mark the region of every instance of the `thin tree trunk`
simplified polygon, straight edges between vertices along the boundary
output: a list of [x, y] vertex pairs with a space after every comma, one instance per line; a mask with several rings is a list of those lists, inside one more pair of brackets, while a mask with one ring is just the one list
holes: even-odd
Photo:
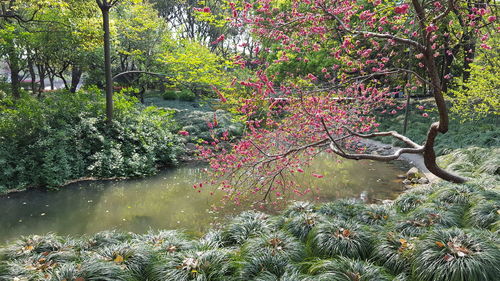
[[45, 70], [44, 66], [42, 64], [38, 64], [37, 67], [40, 80], [38, 96], [40, 97], [42, 92], [45, 90]]
[[33, 59], [29, 59], [28, 63], [28, 67], [31, 79], [31, 90], [33, 95], [36, 96], [38, 88], [36, 86], [36, 74], [34, 64], [32, 60]]
[[83, 72], [81, 68], [73, 64], [72, 71], [70, 93], [75, 93], [80, 82], [81, 78]]
[[54, 76], [53, 74], [49, 74], [50, 87], [52, 91], [53, 90], [55, 89], [54, 82]]

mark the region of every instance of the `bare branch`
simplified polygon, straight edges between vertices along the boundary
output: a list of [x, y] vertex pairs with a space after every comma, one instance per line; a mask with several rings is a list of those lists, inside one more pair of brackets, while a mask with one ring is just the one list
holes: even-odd
[[421, 149], [424, 147], [422, 146], [417, 144], [407, 137], [396, 132], [397, 131], [379, 132], [367, 134], [363, 134], [357, 133], [348, 128], [344, 126], [343, 128], [347, 130], [350, 134], [363, 138], [371, 138], [381, 136], [391, 136], [400, 140], [412, 147], [417, 149]]
[[388, 161], [397, 160], [401, 154], [405, 153], [420, 154], [424, 151], [423, 147], [421, 148], [402, 148], [398, 150], [392, 155], [384, 155], [364, 154], [360, 154], [346, 153], [337, 149], [332, 141], [332, 143], [330, 143], [330, 147], [334, 153], [344, 158], [354, 160], [367, 160]]
[[435, 23], [437, 22], [449, 14], [454, 8], [454, 0], [448, 0], [448, 5], [445, 11], [437, 16], [431, 21]]

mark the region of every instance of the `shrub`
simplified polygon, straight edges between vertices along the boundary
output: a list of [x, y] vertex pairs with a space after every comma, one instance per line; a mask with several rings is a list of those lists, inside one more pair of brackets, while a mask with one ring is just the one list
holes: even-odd
[[172, 113], [161, 109], [139, 105], [135, 98], [115, 94], [115, 119], [110, 125], [106, 122], [104, 113], [105, 103], [104, 96], [97, 90], [88, 90], [84, 92], [72, 93], [60, 92], [52, 93], [41, 99], [27, 97], [21, 99], [8, 108], [0, 106], [0, 166], [0, 190], [22, 189], [35, 186], [50, 187], [61, 186], [70, 180], [82, 177], [133, 177], [150, 175], [156, 172], [158, 166], [175, 164], [180, 151], [176, 135], [171, 132], [174, 128], [172, 124]]
[[179, 100], [184, 101], [189, 101], [191, 102], [196, 100], [196, 96], [191, 90], [187, 89], [183, 89], [182, 91], [178, 93], [178, 96]]
[[418, 244], [413, 265], [413, 274], [418, 280], [463, 281], [496, 280], [500, 273], [500, 267], [498, 263], [500, 259], [500, 250], [498, 247], [498, 241], [494, 241], [487, 238], [489, 234], [482, 231], [475, 231], [454, 228], [450, 229], [437, 229], [432, 232], [423, 240]]
[[371, 253], [374, 241], [371, 239], [371, 235], [358, 224], [353, 222], [339, 220], [332, 222], [324, 222], [319, 224], [310, 235], [309, 242], [314, 254], [321, 257], [328, 257], [341, 256], [353, 258], [365, 259], [369, 257]]
[[162, 95], [163, 99], [168, 100], [174, 100], [178, 99], [178, 96], [177, 91], [171, 90], [173, 91], [165, 91]]

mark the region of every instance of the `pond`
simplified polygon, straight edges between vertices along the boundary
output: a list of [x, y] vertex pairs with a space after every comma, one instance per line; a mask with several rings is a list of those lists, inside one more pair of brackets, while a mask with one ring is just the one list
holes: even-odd
[[[218, 224], [226, 222], [228, 217], [251, 207], [229, 205], [217, 211], [212, 208], [213, 204], [219, 204], [219, 195], [212, 196], [206, 191], [199, 193], [193, 187], [204, 175], [202, 166], [189, 166], [162, 171], [156, 176], [143, 179], [115, 181], [82, 182], [69, 185], [58, 191], [49, 191], [33, 190], [11, 194], [0, 197], [0, 244], [23, 235], [52, 232], [62, 235], [75, 235], [90, 234], [109, 229], [115, 229], [143, 233], [151, 229], [183, 229], [194, 234], [198, 234]], [[398, 175], [404, 173], [402, 163], [384, 163], [369, 161], [358, 161], [344, 160], [340, 162], [328, 155], [315, 161], [305, 174], [313, 172], [322, 173], [325, 178], [304, 177], [301, 184], [315, 187], [312, 192], [299, 200], [320, 201], [328, 201], [339, 198], [362, 198], [368, 201], [379, 199], [394, 199], [402, 190], [401, 180]]]

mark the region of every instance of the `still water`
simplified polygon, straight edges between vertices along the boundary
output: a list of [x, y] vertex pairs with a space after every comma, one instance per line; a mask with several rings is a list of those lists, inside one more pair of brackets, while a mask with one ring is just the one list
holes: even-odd
[[[197, 234], [226, 221], [230, 216], [250, 207], [249, 205], [236, 207], [229, 204], [217, 212], [211, 207], [215, 204], [220, 205], [220, 195], [213, 195], [207, 190], [200, 193], [192, 187], [204, 176], [203, 167], [193, 166], [166, 170], [155, 176], [143, 179], [120, 181], [81, 182], [67, 186], [58, 191], [45, 191], [35, 190], [7, 195], [0, 198], [0, 244], [23, 235], [52, 232], [62, 235], [73, 235], [90, 234], [109, 229], [115, 229], [140, 233], [153, 229], [181, 229]], [[303, 185], [314, 186], [313, 192], [299, 200], [311, 200], [327, 201], [339, 198], [365, 198], [369, 201], [380, 199], [394, 199], [402, 190], [402, 183], [397, 177], [405, 169], [399, 164], [368, 161], [338, 161], [329, 156], [317, 160], [304, 174], [317, 173], [323, 174], [325, 178], [304, 177], [301, 181]]]

